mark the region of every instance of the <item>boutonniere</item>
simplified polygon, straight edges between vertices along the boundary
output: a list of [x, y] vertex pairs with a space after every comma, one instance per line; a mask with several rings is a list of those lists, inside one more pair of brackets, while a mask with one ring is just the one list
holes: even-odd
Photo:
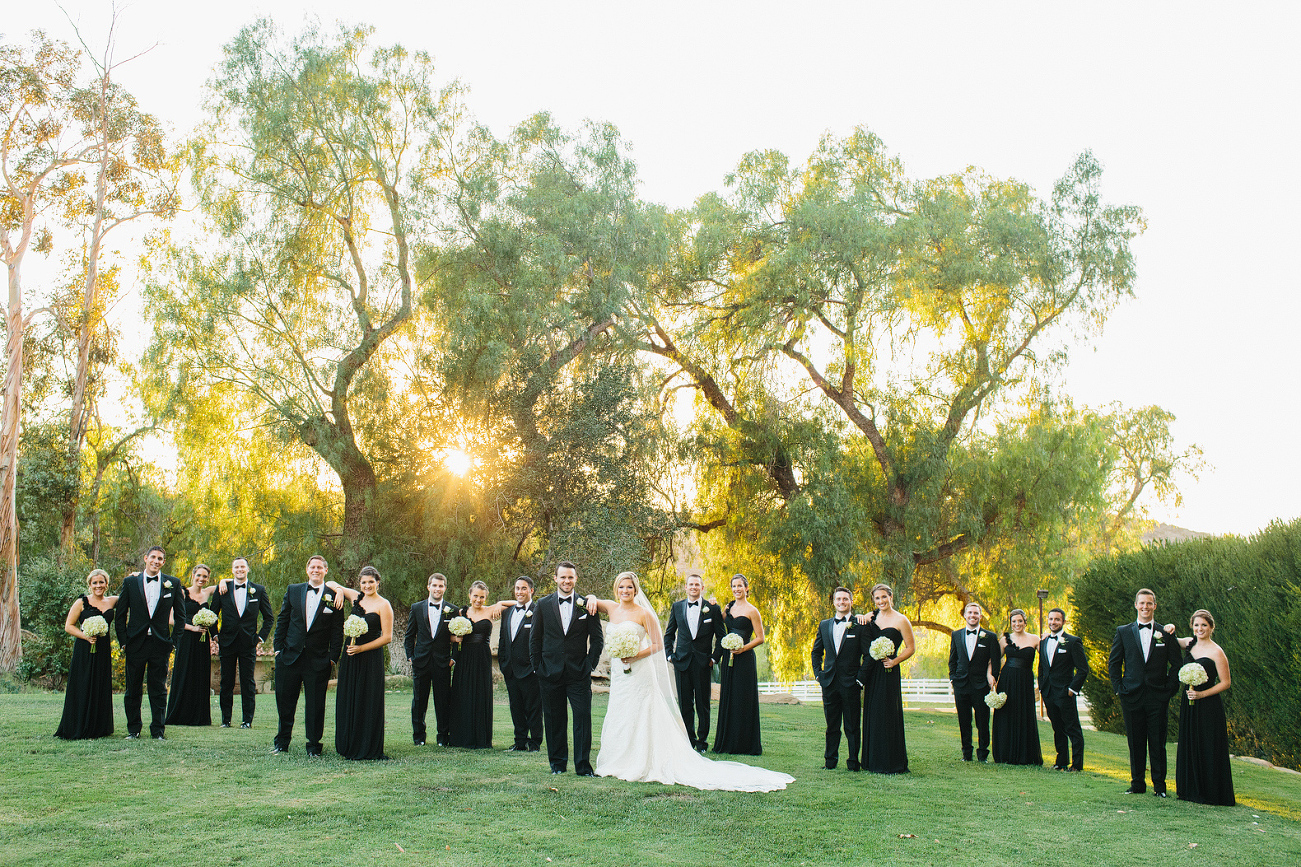
[[443, 614], [449, 614], [454, 613], [455, 609], [451, 606], [445, 605], [442, 610]]
[[169, 589], [171, 589], [173, 585], [171, 581], [166, 579], [163, 583], [163, 587]]
[[532, 609], [526, 609], [524, 613], [525, 618], [532, 618], [534, 613]]
[[327, 604], [332, 604], [334, 601], [334, 596], [328, 593], [323, 596], [323, 602]]
[[702, 614], [708, 613], [710, 610], [708, 604], [702, 604], [701, 609]]

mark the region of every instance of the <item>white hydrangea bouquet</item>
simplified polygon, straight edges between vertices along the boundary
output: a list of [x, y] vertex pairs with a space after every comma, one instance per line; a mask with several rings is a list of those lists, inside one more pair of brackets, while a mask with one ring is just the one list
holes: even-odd
[[720, 642], [721, 647], [729, 652], [728, 665], [732, 664], [732, 655], [744, 645], [744, 641], [742, 637], [739, 633], [731, 632], [724, 636]]
[[458, 615], [450, 620], [448, 626], [449, 630], [454, 636], [463, 637], [471, 632], [473, 624], [467, 617]]
[[[216, 625], [218, 618], [217, 614], [209, 609], [204, 608], [198, 611], [194, 616], [192, 620], [193, 625], [200, 627], [206, 630]], [[201, 641], [208, 641], [208, 632], [206, 631], [201, 634]]]
[[892, 640], [886, 636], [880, 636], [869, 644], [869, 655], [875, 660], [882, 660], [886, 658], [894, 656], [896, 652], [896, 646]]
[[[103, 616], [95, 615], [85, 620], [81, 627], [83, 632], [89, 637], [98, 638], [107, 634], [108, 628], [107, 622]], [[95, 653], [97, 648], [97, 643], [91, 643], [90, 653]]]
[[1004, 692], [991, 691], [985, 695], [985, 703], [992, 709], [996, 710], [1002, 708], [1005, 704], [1007, 700], [1007, 694]]
[[344, 634], [348, 639], [348, 644], [355, 644], [356, 640], [368, 631], [368, 625], [364, 617], [356, 615], [350, 615], [345, 621], [343, 627]]
[[[641, 636], [636, 624], [630, 621], [625, 621], [611, 627], [607, 633], [605, 646], [608, 650], [611, 660], [620, 659], [636, 655], [641, 650]], [[623, 667], [625, 672], [631, 672], [631, 665], [624, 662]]]
[[[1204, 667], [1199, 663], [1193, 661], [1182, 666], [1178, 673], [1178, 678], [1180, 682], [1190, 687], [1200, 686], [1206, 683], [1208, 679]], [[1196, 699], [1188, 699], [1192, 702]]]

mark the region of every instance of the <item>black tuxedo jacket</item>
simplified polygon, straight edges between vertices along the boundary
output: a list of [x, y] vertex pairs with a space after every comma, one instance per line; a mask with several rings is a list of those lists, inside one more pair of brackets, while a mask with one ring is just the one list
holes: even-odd
[[[271, 632], [274, 620], [274, 613], [265, 587], [251, 582], [247, 582], [245, 610], [242, 616], [238, 612], [235, 597], [235, 582], [231, 581], [227, 586], [227, 591], [224, 595], [218, 589], [210, 598], [210, 605], [219, 617], [217, 632], [220, 656], [243, 655], [254, 653], [259, 638], [265, 641]], [[257, 625], [261, 617], [261, 628]]]
[[604, 644], [603, 633], [599, 618], [589, 614], [579, 602], [581, 595], [575, 592], [574, 610], [571, 619], [569, 632], [565, 632], [560, 615], [558, 598], [555, 593], [546, 596], [537, 602], [530, 640], [530, 654], [534, 670], [545, 680], [575, 680], [588, 677], [599, 661]]
[[852, 613], [839, 650], [836, 650], [834, 638], [834, 618], [822, 620], [818, 626], [811, 654], [812, 667], [815, 677], [824, 689], [856, 687], [862, 684], [865, 677], [864, 660], [870, 658], [868, 651], [868, 627], [859, 625]]
[[981, 628], [977, 637], [974, 655], [969, 658], [966, 643], [966, 625], [952, 633], [948, 666], [950, 680], [956, 693], [981, 694], [990, 691], [986, 675], [987, 664], [992, 663], [992, 673], [996, 680], [1001, 669], [1001, 653], [996, 634], [992, 631]]
[[699, 602], [701, 608], [696, 637], [692, 639], [688, 617], [688, 602], [684, 599], [672, 604], [664, 636], [664, 644], [668, 658], [676, 669], [684, 671], [693, 665], [708, 667], [719, 660], [722, 651], [719, 642], [725, 634], [725, 619], [721, 608], [709, 602], [702, 597]]
[[[498, 663], [504, 677], [515, 679], [521, 679], [532, 675], [534, 671], [530, 648], [531, 635], [534, 629], [537, 604], [531, 601], [527, 606], [516, 605], [506, 609], [501, 617], [498, 641]], [[516, 620], [520, 621], [518, 632], [513, 641], [510, 635]]]
[[328, 587], [323, 587], [314, 620], [310, 629], [306, 628], [305, 609], [307, 582], [288, 586], [276, 622], [273, 646], [278, 655], [276, 660], [290, 666], [303, 657], [314, 668], [322, 670], [338, 660], [343, 644], [343, 623], [346, 618], [342, 611], [332, 608], [335, 592]]
[[124, 580], [115, 609], [114, 622], [120, 646], [128, 653], [137, 653], [146, 647], [150, 636], [170, 645], [174, 630], [182, 630], [187, 622], [184, 600], [185, 590], [174, 576], [159, 574], [159, 597], [152, 618], [149, 614], [144, 589], [144, 577], [142, 573], [133, 573]]
[[435, 668], [447, 668], [452, 660], [453, 648], [448, 624], [451, 619], [461, 614], [460, 609], [446, 600], [442, 600], [442, 608], [437, 633], [431, 635], [429, 619], [429, 600], [426, 598], [414, 604], [410, 610], [404, 635], [404, 648], [415, 672], [424, 674]]
[[1039, 645], [1038, 664], [1038, 681], [1041, 694], [1047, 699], [1060, 699], [1069, 689], [1078, 695], [1086, 678], [1091, 671], [1082, 641], [1076, 636], [1062, 632], [1053, 659], [1049, 659], [1047, 653], [1048, 637], [1042, 638]]
[[1144, 661], [1137, 622], [1131, 622], [1117, 628], [1108, 657], [1108, 671], [1113, 691], [1132, 707], [1149, 695], [1166, 701], [1175, 695], [1179, 687], [1178, 677], [1181, 649], [1175, 637], [1164, 633], [1158, 624], [1153, 624], [1153, 634], [1148, 660]]

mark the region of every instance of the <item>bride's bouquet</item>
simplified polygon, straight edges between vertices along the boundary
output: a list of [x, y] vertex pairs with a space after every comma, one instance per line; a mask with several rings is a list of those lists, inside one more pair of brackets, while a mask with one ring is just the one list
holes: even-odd
[[201, 635], [200, 641], [208, 641], [208, 634], [207, 630], [216, 625], [218, 618], [217, 614], [209, 609], [201, 609], [193, 616], [192, 621], [193, 625], [203, 628], [205, 630]]
[[1007, 700], [1007, 693], [992, 691], [985, 695], [985, 702], [991, 709], [996, 710], [1002, 708], [1005, 704]]
[[449, 621], [448, 628], [452, 635], [462, 637], [470, 633], [473, 625], [471, 621], [465, 616], [456, 616]]
[[[1190, 687], [1194, 687], [1202, 685], [1206, 683], [1208, 679], [1204, 667], [1199, 663], [1191, 662], [1182, 666], [1178, 673], [1178, 678], [1180, 682]], [[1189, 699], [1191, 703], [1194, 699]]]
[[729, 652], [728, 666], [732, 664], [732, 655], [744, 645], [744, 641], [741, 635], [735, 632], [731, 632], [724, 636], [720, 642], [721, 647]]
[[[615, 625], [610, 628], [606, 637], [606, 644], [611, 660], [634, 656], [641, 650], [641, 637], [636, 624], [630, 621], [626, 621]], [[631, 672], [631, 665], [624, 662], [623, 667], [625, 672]]]
[[893, 641], [888, 636], [880, 636], [869, 645], [869, 655], [875, 660], [882, 660], [895, 655], [897, 648]]
[[[85, 620], [81, 627], [83, 632], [90, 637], [98, 638], [107, 634], [108, 628], [107, 622], [103, 616], [95, 615]], [[92, 643], [90, 651], [92, 654], [96, 652], [97, 647], [97, 643]]]
[[348, 640], [349, 645], [355, 644], [356, 639], [367, 633], [368, 625], [365, 618], [355, 615], [351, 615], [344, 621], [343, 631]]

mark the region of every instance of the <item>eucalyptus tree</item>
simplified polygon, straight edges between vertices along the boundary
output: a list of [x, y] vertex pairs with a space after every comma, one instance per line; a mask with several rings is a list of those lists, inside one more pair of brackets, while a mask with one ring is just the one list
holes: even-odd
[[732, 555], [751, 547], [756, 563], [811, 583], [813, 599], [834, 584], [885, 578], [907, 599], [917, 569], [937, 568], [927, 581], [940, 593], [970, 594], [939, 567], [960, 552], [1019, 538], [1036, 522], [1058, 521], [1074, 502], [1094, 504], [1106, 480], [1099, 476], [1100, 444], [1090, 424], [1046, 418], [1030, 399], [1072, 339], [1100, 328], [1113, 306], [1133, 292], [1134, 270], [1129, 242], [1143, 226], [1138, 209], [1105, 204], [1100, 193], [1101, 165], [1087, 153], [1078, 158], [1045, 201], [1020, 182], [991, 177], [975, 169], [935, 179], [911, 180], [877, 137], [862, 128], [844, 139], [826, 138], [803, 166], [771, 151], [750, 153], [729, 177], [727, 194], [704, 196], [691, 211], [678, 256], [656, 279], [656, 303], [642, 315], [642, 348], [666, 360], [696, 388], [703, 414], [695, 433], [708, 456], [700, 471], [701, 526], [719, 528]]
[[267, 19], [244, 28], [230, 44], [210, 86], [210, 121], [192, 147], [191, 165], [204, 221], [200, 236], [174, 258], [175, 278], [155, 280], [148, 293], [155, 329], [150, 358], [155, 374], [168, 380], [177, 417], [215, 385], [227, 385], [249, 396], [265, 424], [286, 442], [309, 446], [337, 476], [344, 496], [340, 548], [347, 569], [361, 564], [372, 550], [378, 477], [359, 427], [362, 401], [383, 402], [384, 395], [362, 391], [383, 388], [387, 374], [375, 359], [409, 327], [417, 294], [416, 245], [437, 235], [440, 210], [456, 180], [449, 174], [462, 110], [457, 86], [436, 86], [431, 58], [396, 47], [371, 47], [366, 27], [327, 33], [315, 26], [288, 40]]

